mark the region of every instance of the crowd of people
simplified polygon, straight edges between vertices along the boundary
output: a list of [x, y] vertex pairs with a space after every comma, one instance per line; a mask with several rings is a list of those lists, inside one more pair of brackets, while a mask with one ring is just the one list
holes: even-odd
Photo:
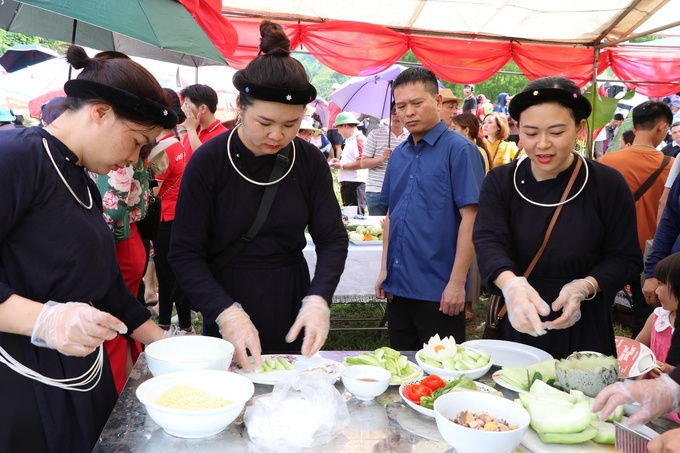
[[[0, 107], [0, 189], [3, 214], [0, 225], [0, 342], [3, 351], [42, 376], [25, 372], [3, 358], [1, 395], [8, 404], [0, 417], [0, 451], [90, 452], [143, 345], [169, 336], [192, 334], [192, 310], [203, 314], [203, 334], [228, 339], [235, 347], [234, 359], [247, 371], [260, 364], [264, 353], [315, 353], [324, 345], [330, 328], [330, 304], [348, 256], [348, 239], [333, 185], [336, 170], [342, 206], [357, 206], [357, 215], [385, 216], [381, 268], [375, 284], [376, 298], [387, 298], [389, 345], [398, 350], [417, 350], [435, 334], [465, 341], [466, 319], [471, 318], [470, 293], [477, 266], [485, 289], [505, 298], [498, 328], [501, 339], [537, 347], [559, 359], [584, 350], [616, 355], [611, 305], [617, 292], [628, 285], [633, 293], [634, 337], [651, 347], [661, 362], [648, 380], [614, 384], [597, 397], [596, 406], [605, 418], [615, 405], [634, 399], [644, 405], [632, 423], [680, 410], [680, 334], [673, 331], [680, 292], [680, 166], [674, 158], [680, 148], [680, 122], [676, 122], [672, 103], [648, 101], [632, 109], [632, 134], [623, 134], [624, 115], [615, 116], [605, 132], [609, 143], [621, 134], [621, 152], [603, 154], [600, 163], [573, 151], [585, 133], [592, 106], [576, 84], [560, 76], [533, 80], [517, 95], [500, 94], [495, 105], [468, 83], [460, 99], [448, 88], [440, 89], [434, 73], [422, 67], [407, 68], [393, 82], [390, 116], [382, 128], [331, 103], [326, 126], [309, 104], [318, 95], [302, 65], [291, 56], [290, 42], [280, 25], [263, 20], [259, 55], [233, 77], [238, 96], [238, 121], [225, 125], [216, 119], [217, 95], [208, 85], [190, 85], [178, 93], [162, 88], [148, 71], [119, 52], [103, 52], [91, 58], [79, 46], [70, 46], [66, 59], [83, 72], [64, 86], [66, 96], [44, 106], [41, 126], [24, 128], [10, 111]], [[303, 255], [307, 231], [316, 245], [317, 267], [312, 279]], [[157, 323], [144, 305], [143, 281], [150, 301], [158, 293]], [[673, 430], [649, 445], [676, 445], [680, 438]]]

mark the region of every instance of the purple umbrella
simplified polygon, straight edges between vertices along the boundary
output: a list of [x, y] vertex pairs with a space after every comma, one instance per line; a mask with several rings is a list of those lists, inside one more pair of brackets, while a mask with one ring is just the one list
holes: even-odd
[[343, 111], [352, 111], [361, 113], [379, 118], [386, 118], [390, 117], [390, 108], [392, 99], [391, 94], [391, 86], [396, 77], [407, 68], [401, 65], [394, 65], [383, 72], [370, 76], [362, 76], [354, 77], [348, 80], [329, 96], [329, 99], [334, 101]]
[[20, 44], [10, 47], [0, 58], [0, 65], [8, 72], [14, 72], [32, 65], [37, 64], [60, 56], [55, 51], [36, 44]]
[[[329, 96], [329, 99], [334, 101], [343, 111], [349, 111], [358, 112], [382, 119], [385, 118], [390, 118], [390, 108], [392, 100], [392, 83], [400, 73], [408, 68], [401, 65], [394, 65], [386, 70], [377, 74], [369, 76], [360, 76], [354, 77], [348, 80]], [[439, 88], [444, 88], [442, 84], [438, 82]]]

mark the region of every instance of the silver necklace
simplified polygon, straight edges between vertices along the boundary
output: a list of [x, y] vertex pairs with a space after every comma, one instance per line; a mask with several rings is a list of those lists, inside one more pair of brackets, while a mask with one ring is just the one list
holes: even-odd
[[93, 204], [93, 200], [91, 192], [89, 186], [87, 186], [88, 193], [89, 197], [89, 206], [84, 204], [72, 189], [66, 180], [56, 164], [54, 160], [51, 152], [49, 148], [47, 140], [44, 137], [42, 140], [44, 148], [50, 159], [55, 169], [59, 175], [62, 181], [71, 194], [82, 207], [88, 210], [92, 208]]
[[531, 200], [521, 193], [517, 185], [517, 173], [518, 169], [522, 162], [529, 157], [525, 154], [520, 158], [515, 168], [513, 176], [513, 181], [514, 187], [517, 193], [526, 201], [534, 205], [542, 207], [557, 207], [565, 204], [573, 200], [580, 195], [586, 186], [589, 176], [589, 169], [584, 157], [577, 153], [574, 153], [580, 158], [581, 158], [586, 171], [584, 183], [577, 193], [570, 198], [562, 202], [550, 204], [539, 203]]
[[240, 123], [234, 127], [233, 132], [229, 135], [227, 143], [227, 152], [231, 163], [233, 167], [240, 176], [247, 181], [253, 184], [261, 186], [267, 186], [276, 184], [285, 178], [289, 174], [292, 169], [295, 162], [296, 156], [296, 148], [293, 140], [291, 143], [293, 151], [292, 161], [286, 173], [278, 179], [274, 181], [266, 182], [259, 182], [251, 179], [244, 175], [236, 166], [233, 160], [230, 149], [230, 145], [233, 135], [237, 133], [236, 131], [241, 125]]

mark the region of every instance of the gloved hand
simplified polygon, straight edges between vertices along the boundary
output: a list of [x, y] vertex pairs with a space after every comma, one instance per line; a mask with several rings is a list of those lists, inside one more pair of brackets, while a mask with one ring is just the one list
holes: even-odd
[[321, 297], [317, 295], [306, 296], [293, 325], [286, 336], [286, 340], [289, 344], [296, 339], [302, 327], [305, 327], [305, 336], [303, 342], [301, 351], [305, 356], [309, 357], [317, 353], [327, 338], [330, 327], [330, 309], [327, 302]]
[[594, 400], [593, 412], [601, 412], [600, 419], [604, 421], [608, 418], [617, 406], [634, 401], [641, 405], [641, 409], [627, 420], [627, 425], [631, 426], [644, 424], [656, 417], [662, 415], [680, 410], [680, 386], [666, 374], [662, 374], [659, 378], [644, 380], [627, 380], [610, 385], [601, 391]]
[[550, 308], [548, 305], [528, 282], [525, 277], [515, 277], [508, 280], [504, 285], [502, 289], [503, 294], [507, 308], [508, 317], [512, 326], [520, 332], [529, 334], [533, 336], [544, 335], [546, 332], [544, 323], [540, 319], [539, 315], [546, 316], [550, 313]]
[[576, 279], [569, 283], [565, 284], [560, 292], [558, 297], [552, 304], [552, 310], [556, 312], [563, 309], [563, 314], [555, 320], [546, 322], [547, 329], [564, 329], [572, 326], [581, 319], [580, 303], [589, 296], [590, 289], [595, 286], [582, 279]]
[[219, 331], [223, 338], [231, 343], [235, 347], [234, 355], [236, 362], [247, 372], [251, 372], [252, 368], [248, 359], [246, 348], [249, 350], [254, 359], [257, 366], [260, 367], [262, 363], [261, 354], [261, 346], [258, 332], [247, 314], [239, 303], [234, 303], [217, 317], [216, 321], [219, 327]]
[[48, 301], [41, 310], [34, 324], [31, 339], [31, 343], [37, 346], [55, 349], [66, 355], [85, 356], [91, 353], [106, 340], [112, 340], [118, 333], [127, 333], [127, 326], [111, 314], [99, 310], [86, 303], [76, 302], [60, 303], [52, 301]]

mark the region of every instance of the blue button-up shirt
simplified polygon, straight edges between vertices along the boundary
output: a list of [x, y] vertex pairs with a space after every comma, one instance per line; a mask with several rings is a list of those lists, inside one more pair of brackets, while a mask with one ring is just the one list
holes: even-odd
[[409, 137], [391, 153], [379, 203], [389, 207], [390, 229], [388, 238], [387, 275], [382, 287], [388, 293], [402, 297], [439, 302], [450, 277], [453, 266], [461, 216], [458, 209], [467, 205], [477, 204], [484, 173], [484, 160], [475, 145], [462, 135], [447, 128], [442, 120], [414, 145], [413, 138]]

